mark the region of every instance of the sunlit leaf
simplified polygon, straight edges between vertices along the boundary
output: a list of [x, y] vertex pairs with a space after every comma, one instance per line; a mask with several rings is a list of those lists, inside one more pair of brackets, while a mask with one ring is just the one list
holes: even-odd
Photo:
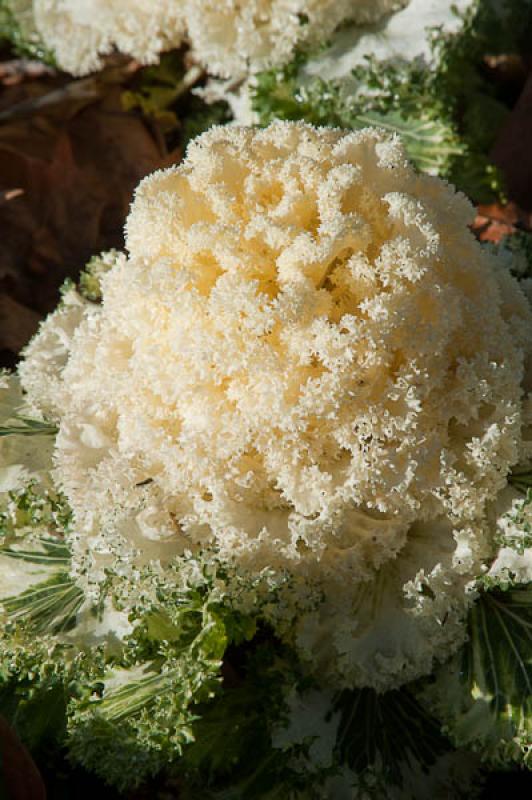
[[490, 762], [507, 766], [510, 761], [522, 761], [530, 767], [530, 745], [532, 741], [532, 586], [521, 586], [504, 591], [500, 590], [483, 593], [471, 610], [469, 622], [469, 639], [459, 655], [439, 671], [436, 683], [428, 693], [446, 721], [449, 732], [456, 744], [474, 747]]

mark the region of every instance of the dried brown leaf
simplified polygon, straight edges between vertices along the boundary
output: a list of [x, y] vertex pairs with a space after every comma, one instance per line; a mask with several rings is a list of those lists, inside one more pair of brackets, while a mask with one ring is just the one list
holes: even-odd
[[[136, 113], [125, 112], [120, 101], [124, 84], [139, 66], [129, 61], [83, 81], [66, 81], [63, 76], [50, 76], [0, 89], [0, 156], [0, 288], [12, 301], [31, 312], [24, 315], [23, 332], [7, 333], [1, 330], [2, 340], [13, 344], [26, 336], [31, 313], [35, 327], [38, 318], [54, 308], [58, 299], [58, 288], [66, 277], [75, 277], [90, 257], [101, 250], [123, 246], [123, 227], [135, 187], [145, 174], [178, 160], [179, 153], [168, 153], [162, 137]], [[5, 328], [6, 313], [0, 323]]]
[[532, 72], [525, 85], [518, 102], [505, 123], [498, 137], [492, 152], [493, 161], [498, 166], [505, 178], [509, 199], [518, 205], [528, 216], [528, 227], [532, 221]]
[[0, 746], [3, 784], [7, 793], [7, 800], [46, 800], [46, 790], [40, 774], [31, 757], [26, 749], [4, 719], [0, 715]]

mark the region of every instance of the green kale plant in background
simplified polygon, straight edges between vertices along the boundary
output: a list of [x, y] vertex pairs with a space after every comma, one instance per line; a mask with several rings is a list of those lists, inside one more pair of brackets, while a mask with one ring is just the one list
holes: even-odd
[[497, 134], [509, 111], [483, 69], [483, 58], [487, 55], [526, 53], [532, 24], [532, 3], [510, 0], [502, 18], [491, 3], [476, 2], [466, 13], [459, 32], [443, 34], [437, 28], [432, 34], [432, 57], [427, 64], [424, 60], [380, 62], [368, 55], [366, 65], [356, 66], [350, 79], [325, 80], [305, 74], [304, 67], [312, 54], [300, 53], [288, 66], [259, 73], [251, 90], [253, 107], [263, 125], [274, 119], [303, 119], [313, 124], [330, 125], [354, 129], [374, 124], [399, 133], [403, 138], [409, 155], [421, 170], [447, 178], [477, 203], [490, 202], [504, 194], [503, 180], [488, 156]]
[[55, 63], [53, 53], [43, 42], [35, 27], [31, 0], [0, 0], [0, 42], [4, 41], [10, 44], [17, 54], [44, 62], [51, 65]]

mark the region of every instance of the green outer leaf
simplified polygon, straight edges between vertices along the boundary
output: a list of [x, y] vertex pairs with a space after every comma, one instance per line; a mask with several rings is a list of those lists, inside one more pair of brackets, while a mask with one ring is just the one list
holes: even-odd
[[399, 134], [403, 141], [409, 157], [418, 168], [430, 174], [438, 174], [444, 171], [453, 156], [462, 155], [463, 149], [453, 137], [445, 123], [437, 119], [413, 118], [405, 118], [395, 112], [389, 112], [385, 114], [374, 112], [368, 112], [354, 116], [353, 127], [378, 126], [390, 132]]
[[519, 760], [532, 769], [531, 751], [532, 747], [532, 585], [483, 592], [470, 612], [469, 625], [469, 639], [460, 654], [449, 664], [440, 669], [434, 686], [427, 690], [426, 697], [441, 715], [452, 738], [460, 746], [470, 746], [477, 750], [486, 761], [495, 765], [506, 766]]
[[35, 634], [42, 633], [54, 634], [68, 630], [74, 626], [77, 614], [83, 603], [83, 593], [68, 574], [63, 572], [31, 587], [19, 595], [2, 600], [2, 605], [7, 613], [10, 622], [15, 623], [23, 621], [31, 627]]
[[[16, 511], [13, 529], [0, 517], [0, 558], [13, 562], [13, 574], [20, 582], [21, 589], [18, 594], [2, 598], [2, 609], [11, 625], [15, 627], [21, 622], [35, 634], [55, 634], [69, 630], [75, 623], [77, 614], [83, 603], [83, 594], [69, 574], [71, 555], [60, 525], [68, 525], [69, 515], [61, 506], [59, 501], [46, 495], [33, 494], [31, 489], [15, 497]], [[39, 567], [28, 581], [28, 567]], [[53, 530], [56, 523], [60, 529]]]
[[[176, 769], [185, 776], [185, 798], [192, 800], [199, 797], [220, 800], [281, 800], [323, 798], [319, 791], [313, 794], [309, 776], [294, 768], [293, 760], [300, 752], [275, 750], [272, 746], [271, 728], [286, 712], [286, 696], [288, 689], [301, 679], [298, 663], [291, 651], [272, 638], [266, 643], [260, 640], [242, 646], [227, 654], [225, 668], [233, 678], [233, 685], [225, 686], [213, 702], [198, 708], [198, 718], [193, 725], [194, 740], [186, 749]], [[238, 666], [236, 670], [231, 665], [232, 661]]]
[[[221, 680], [221, 660], [230, 640], [222, 611], [203, 589], [169, 590], [163, 604], [147, 600], [131, 613], [137, 624], [126, 644], [122, 661], [105, 676], [98, 691], [78, 702], [74, 701], [69, 710], [70, 750], [73, 758], [121, 789], [129, 788], [156, 773], [178, 757], [194, 737], [192, 726], [197, 717], [196, 704], [208, 704], [218, 691]], [[127, 763], [135, 763], [135, 770], [127, 769]]]
[[408, 768], [425, 769], [432, 765], [439, 757], [451, 749], [450, 743], [442, 733], [440, 723], [425, 710], [407, 688], [379, 694], [369, 689], [345, 690], [337, 697], [335, 709], [341, 712], [337, 743], [337, 753], [340, 763], [347, 763], [357, 774], [373, 768], [377, 763], [382, 763], [383, 778], [397, 785], [402, 785], [403, 775]]
[[36, 29], [33, 11], [33, 0], [0, 0], [0, 39], [8, 40], [19, 55], [37, 59], [45, 62], [52, 66], [56, 63], [53, 54], [44, 44]]
[[460, 142], [452, 125], [443, 115], [429, 116], [421, 108], [406, 110], [364, 110], [341, 91], [340, 87], [319, 80], [307, 87], [298, 87], [287, 71], [286, 73], [260, 75], [253, 99], [254, 108], [259, 112], [261, 123], [266, 124], [276, 117], [292, 120], [303, 119], [315, 125], [328, 125], [352, 129], [375, 126], [400, 135], [404, 143], [408, 156], [418, 168], [430, 174], [446, 175], [455, 158], [463, 156], [465, 147]]
[[4, 426], [0, 427], [0, 437], [12, 435], [32, 436], [37, 435], [56, 435], [58, 431], [56, 426], [39, 420], [35, 420], [17, 415], [14, 417], [22, 424], [16, 425]]
[[516, 469], [511, 472], [508, 478], [509, 483], [521, 491], [526, 492], [532, 488], [532, 468], [520, 469], [522, 470]]
[[15, 684], [8, 684], [0, 688], [0, 708], [2, 713], [8, 720], [26, 746], [31, 750], [33, 755], [48, 744], [53, 747], [64, 737], [66, 730], [66, 699], [63, 687], [56, 685], [44, 691], [33, 693], [29, 696], [25, 696]]
[[507, 720], [519, 729], [523, 725], [532, 730], [532, 586], [516, 590], [488, 593], [471, 610], [470, 634], [471, 638], [466, 658], [467, 680], [475, 693], [490, 701], [492, 714], [501, 720]]
[[[77, 289], [80, 295], [86, 300], [92, 303], [100, 303], [102, 300], [102, 279], [105, 275], [118, 261], [120, 254], [118, 250], [112, 249], [94, 256], [89, 260], [80, 274]], [[65, 293], [76, 286], [75, 284], [65, 286]]]
[[36, 564], [44, 564], [68, 567], [71, 559], [70, 551], [64, 540], [54, 540], [47, 536], [40, 536], [34, 541], [38, 548], [25, 550], [19, 549], [10, 544], [0, 546], [0, 555], [10, 558]]

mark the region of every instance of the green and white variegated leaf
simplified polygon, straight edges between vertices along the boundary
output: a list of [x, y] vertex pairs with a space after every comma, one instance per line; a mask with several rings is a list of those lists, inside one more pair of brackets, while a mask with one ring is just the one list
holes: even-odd
[[[32, 591], [35, 584], [52, 581], [61, 573], [67, 573], [70, 565], [70, 554], [65, 538], [70, 525], [71, 513], [64, 499], [53, 487], [50, 479], [51, 455], [53, 442], [50, 436], [32, 436], [6, 435], [0, 437], [0, 602], [3, 602], [5, 615], [7, 598], [25, 598], [16, 614], [18, 619], [26, 602], [30, 603], [29, 617], [35, 613], [35, 599], [24, 594]], [[0, 388], [0, 422], [10, 424], [13, 414], [17, 414], [23, 398], [16, 378], [2, 376]], [[38, 603], [38, 608], [48, 604], [57, 590], [48, 587]], [[37, 431], [43, 423], [31, 420]], [[10, 606], [10, 613], [15, 611], [15, 606]]]
[[514, 472], [512, 480], [513, 486], [509, 486], [501, 495], [504, 499], [503, 512], [499, 514], [496, 523], [496, 539], [498, 549], [488, 572], [481, 580], [487, 588], [494, 586], [505, 586], [517, 584], [531, 584], [532, 580], [532, 492], [530, 471], [519, 470]]
[[285, 755], [298, 752], [294, 763], [308, 775], [315, 774], [315, 782], [322, 781], [320, 800], [425, 800], [429, 796], [437, 798], [471, 798], [475, 796], [474, 783], [478, 783], [479, 758], [475, 755], [454, 752], [448, 739], [442, 734], [440, 724], [416, 699], [410, 689], [405, 688], [381, 694], [369, 689], [345, 690], [335, 696], [333, 692], [315, 689], [301, 693], [292, 690], [286, 698], [287, 712], [284, 727], [276, 726], [272, 732], [272, 744]]
[[34, 419], [24, 413], [25, 402], [18, 376], [7, 372], [0, 372], [0, 438], [13, 435], [24, 436], [55, 435], [58, 431], [55, 426], [40, 419]]
[[6, 606], [7, 598], [21, 597], [38, 583], [47, 582], [51, 579], [55, 579], [57, 575], [66, 571], [70, 562], [70, 554], [62, 541], [47, 536], [23, 537], [20, 541], [10, 541], [0, 546], [0, 602]]
[[360, 102], [343, 81], [331, 82], [315, 79], [302, 85], [288, 71], [278, 72], [271, 71], [258, 77], [256, 84], [251, 89], [251, 102], [261, 124], [266, 124], [278, 117], [285, 119], [302, 119], [315, 125], [331, 125], [348, 129], [360, 129], [368, 127], [378, 127], [401, 136], [409, 158], [420, 170], [433, 175], [445, 175], [456, 158], [464, 155], [466, 147], [459, 139], [453, 124], [442, 116], [428, 113], [421, 108], [404, 110], [390, 109], [385, 111], [369, 109], [366, 104]]
[[355, 116], [356, 127], [376, 126], [401, 136], [409, 157], [420, 170], [432, 175], [438, 175], [444, 172], [453, 157], [459, 155], [463, 152], [463, 147], [457, 141], [453, 133], [444, 121], [420, 117], [416, 118], [404, 118], [399, 113], [390, 111], [385, 114], [369, 111]]
[[[220, 686], [222, 658], [229, 642], [250, 638], [256, 629], [253, 622], [234, 613], [220, 602], [217, 589], [206, 578], [197, 586], [177, 586], [171, 582], [170, 568], [165, 577], [148, 569], [135, 588], [125, 581], [124, 588], [128, 596], [140, 587], [141, 597], [129, 616], [134, 628], [124, 632], [126, 641], [121, 662], [109, 667], [97, 692], [79, 702], [73, 701], [69, 710], [70, 741], [69, 746], [72, 757], [90, 770], [98, 773], [107, 781], [125, 789], [155, 774], [182, 754], [183, 748], [194, 740], [193, 725], [197, 718], [196, 706], [212, 701]], [[135, 773], [130, 768], [133, 759], [136, 765]]]
[[58, 634], [66, 631], [75, 625], [77, 613], [83, 603], [83, 594], [67, 573], [59, 573], [38, 584], [33, 585], [22, 593], [3, 599], [3, 607], [10, 621], [14, 623], [22, 622], [31, 627], [35, 634]]
[[62, 536], [39, 532], [17, 538], [10, 537], [0, 548], [0, 612], [6, 621], [14, 625], [22, 623], [36, 634], [55, 634], [67, 631], [75, 624], [77, 614], [83, 602], [83, 595], [68, 573], [71, 558], [69, 549]]
[[54, 427], [41, 420], [32, 419], [24, 413], [24, 399], [18, 378], [14, 375], [0, 374], [0, 508], [5, 504], [7, 493], [20, 490], [31, 481], [42, 483], [45, 487], [50, 485], [49, 473], [52, 463], [52, 450], [56, 431]]
[[17, 435], [18, 436], [56, 435], [57, 429], [55, 426], [45, 422], [17, 415], [13, 424], [0, 427], [0, 437]]
[[449, 743], [441, 732], [439, 723], [420, 705], [408, 690], [402, 689], [379, 694], [372, 690], [363, 689], [354, 691], [346, 690], [338, 696], [335, 707], [340, 714], [337, 743], [338, 759], [358, 774], [377, 769], [387, 784], [402, 786], [408, 773], [427, 770], [437, 759], [450, 749]]
[[507, 766], [515, 762], [521, 762], [532, 769], [532, 585], [483, 593], [471, 611], [469, 622], [469, 639], [462, 651], [438, 671], [435, 684], [425, 691], [425, 698], [446, 724], [446, 729], [455, 743], [476, 750], [487, 763], [497, 766]]
[[44, 45], [37, 31], [34, 14], [33, 0], [0, 0], [0, 39], [7, 39], [18, 53], [24, 56], [41, 60], [53, 64], [53, 56]]
[[53, 634], [72, 627], [83, 597], [69, 576], [71, 556], [66, 537], [70, 522], [70, 511], [64, 500], [52, 486], [50, 475], [54, 428], [41, 420], [36, 420], [24, 415], [24, 398], [17, 376], [0, 375], [0, 611], [3, 621], [15, 626], [22, 623], [36, 634]]

